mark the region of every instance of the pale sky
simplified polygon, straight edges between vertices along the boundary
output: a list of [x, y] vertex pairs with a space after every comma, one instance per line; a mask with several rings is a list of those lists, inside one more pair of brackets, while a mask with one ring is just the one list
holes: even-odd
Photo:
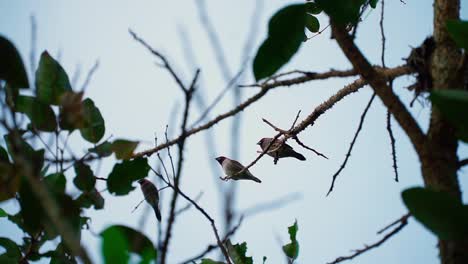
[[[37, 43], [36, 64], [41, 51], [46, 50], [60, 61], [70, 78], [80, 69], [79, 90], [87, 72], [97, 59], [101, 63], [85, 93], [99, 108], [106, 122], [106, 137], [142, 140], [140, 151], [152, 147], [155, 132], [162, 138], [166, 124], [181, 117], [169, 116], [175, 102], [183, 103], [183, 95], [165, 70], [154, 65], [155, 59], [128, 34], [129, 27], [169, 58], [187, 81], [195, 74], [184, 49], [191, 49], [198, 62], [204, 83], [205, 101], [211, 102], [225, 85], [206, 33], [200, 23], [194, 1], [118, 1], [0, 0], [0, 34], [12, 40], [19, 50], [30, 71], [31, 29], [30, 18], [33, 14], [37, 21]], [[325, 198], [333, 174], [343, 160], [359, 122], [360, 116], [371, 95], [370, 88], [365, 88], [345, 99], [324, 115], [312, 127], [299, 134], [302, 141], [327, 155], [331, 159], [325, 160], [291, 143], [306, 156], [307, 161], [282, 160], [275, 166], [270, 158], [263, 158], [250, 171], [264, 182], [239, 182], [238, 211], [294, 193], [300, 193], [301, 199], [276, 210], [258, 214], [246, 219], [231, 241], [248, 243], [248, 252], [258, 264], [266, 255], [270, 264], [281, 263], [284, 259], [280, 244], [288, 243], [287, 227], [297, 219], [299, 225], [298, 238], [301, 248], [297, 263], [325, 263], [380, 239], [375, 232], [405, 214], [406, 210], [400, 195], [401, 191], [411, 186], [422, 186], [422, 179], [416, 154], [400, 127], [394, 122], [400, 182], [394, 183], [389, 141], [385, 121], [386, 111], [378, 98], [372, 105], [347, 166], [341, 174], [331, 195]], [[263, 117], [283, 128], [289, 127], [298, 110], [302, 110], [301, 120], [317, 106], [354, 78], [313, 82], [274, 90], [242, 113], [240, 162], [248, 165], [257, 155], [257, 143], [260, 138], [274, 136], [275, 132], [261, 121]], [[403, 64], [402, 60], [432, 32], [432, 1], [386, 0], [386, 5], [387, 65], [391, 67]], [[437, 238], [412, 218], [407, 227], [380, 247], [357, 258], [353, 263], [402, 263], [438, 263]], [[206, 1], [209, 14], [218, 34], [232, 73], [239, 70], [255, 1]], [[210, 164], [217, 161], [207, 155], [205, 137], [201, 133], [188, 138], [182, 188], [191, 198], [204, 191], [199, 203], [222, 225], [216, 182], [223, 172], [219, 168], [217, 176], [211, 173]], [[141, 190], [137, 189], [128, 195], [115, 197], [104, 191], [105, 210], [86, 210], [85, 214], [92, 218], [91, 230], [97, 234], [111, 224], [123, 224], [140, 230], [155, 242], [156, 236], [155, 218], [149, 219], [144, 227], [138, 226], [140, 215], [150, 207], [143, 205], [134, 213], [130, 212], [142, 198]], [[169, 263], [177, 263], [199, 253], [215, 240], [209, 222], [197, 211], [193, 209], [178, 217], [170, 246]], [[296, 69], [321, 72], [330, 69], [349, 69], [350, 65], [326, 29], [323, 34], [303, 44], [299, 52], [280, 72]], [[357, 43], [372, 64], [379, 64], [381, 44], [379, 28], [380, 6], [366, 16], [358, 31]], [[265, 37], [269, 17], [285, 4], [285, 0], [265, 1], [258, 22], [259, 28], [251, 58]], [[225, 120], [213, 128], [218, 155], [230, 156], [230, 120]], [[96, 263], [102, 263], [99, 238], [88, 231], [82, 231], [82, 241]], [[394, 88], [407, 107], [414, 94], [405, 89], [414, 79], [404, 76], [395, 82]], [[416, 103], [410, 110], [425, 130], [428, 125], [429, 107]], [[0, 218], [0, 234], [21, 241], [21, 233], [14, 225]], [[230, 92], [212, 112], [212, 117], [233, 108]], [[72, 140], [73, 149], [80, 151], [92, 146], [78, 139], [77, 133]], [[112, 168], [112, 160], [107, 160], [100, 169], [92, 168], [105, 178]], [[462, 190], [468, 189], [468, 174], [466, 169], [461, 171], [459, 177]], [[0, 204], [10, 214], [19, 210], [15, 201]], [[459, 149], [461, 159], [468, 157], [468, 146], [461, 143]], [[168, 199], [161, 204], [164, 224], [167, 219], [168, 203]], [[253, 83], [250, 62], [243, 81]], [[244, 100], [256, 92], [257, 88], [244, 88]], [[462, 3], [461, 18], [468, 19], [467, 2]], [[190, 116], [193, 122], [200, 113], [194, 106]], [[189, 41], [180, 38], [181, 29], [188, 33]], [[328, 25], [326, 16], [319, 15], [322, 26]], [[154, 156], [149, 164], [155, 165], [158, 159]], [[69, 175], [70, 192], [75, 193]], [[106, 184], [99, 182], [98, 189], [104, 189]], [[179, 198], [179, 208], [187, 204]], [[467, 204], [468, 198], [465, 192], [463, 199]], [[163, 192], [168, 197], [170, 189]], [[175, 128], [178, 135], [178, 122]]]

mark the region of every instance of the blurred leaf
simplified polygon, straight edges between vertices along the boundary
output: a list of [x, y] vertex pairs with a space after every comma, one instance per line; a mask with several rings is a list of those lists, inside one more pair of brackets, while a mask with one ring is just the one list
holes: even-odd
[[72, 91], [66, 91], [61, 97], [60, 103], [59, 122], [60, 127], [64, 130], [72, 131], [76, 129], [83, 128], [85, 123], [84, 116], [84, 109], [82, 101], [83, 92], [76, 93]]
[[42, 224], [42, 219], [44, 219], [44, 213], [40, 203], [37, 198], [33, 193], [29, 184], [26, 180], [23, 180], [21, 187], [19, 191], [19, 202], [21, 209], [20, 211], [24, 226], [23, 230], [30, 234], [30, 235], [34, 235], [41, 230]]
[[286, 255], [287, 256], [292, 259], [296, 259], [298, 257], [299, 251], [299, 244], [296, 238], [297, 233], [298, 229], [297, 221], [295, 221], [295, 222], [292, 226], [288, 227], [288, 232], [290, 236], [291, 243], [289, 243], [283, 246], [283, 250]]
[[105, 203], [104, 199], [99, 192], [95, 189], [92, 189], [94, 190], [83, 192], [77, 199], [77, 201], [80, 206], [80, 207], [89, 208], [94, 205], [94, 209], [98, 210], [104, 208], [104, 203]]
[[18, 51], [15, 47], [9, 40], [2, 36], [0, 36], [0, 78], [6, 81], [11, 87], [15, 88], [29, 88], [29, 85], [26, 71], [22, 60], [20, 55]]
[[100, 234], [103, 238], [102, 245], [102, 254], [104, 259], [104, 263], [109, 264], [127, 264], [129, 260], [128, 247], [128, 243], [124, 236], [120, 231], [120, 230], [115, 228], [109, 227]]
[[24, 230], [25, 228], [22, 217], [21, 212], [21, 211], [13, 215], [8, 215], [8, 220], [13, 223], [17, 225], [20, 229]]
[[312, 14], [316, 15], [322, 12], [322, 9], [314, 2], [307, 2], [306, 5], [306, 12]]
[[7, 217], [8, 215], [1, 207], [0, 210], [0, 217]]
[[8, 161], [0, 160], [0, 202], [13, 198], [19, 189], [20, 185], [20, 175], [17, 174], [13, 165]]
[[465, 237], [468, 233], [468, 206], [462, 204], [454, 197], [447, 193], [423, 188], [417, 188], [408, 189], [402, 192], [402, 197], [405, 204], [413, 216], [427, 228], [435, 234], [441, 239], [456, 239]]
[[353, 24], [354, 26], [358, 22], [360, 13], [361, 6], [367, 1], [365, 0], [316, 0], [316, 2], [320, 8], [326, 12], [333, 20], [336, 23], [343, 25]]
[[431, 92], [430, 99], [435, 106], [441, 111], [445, 118], [455, 126], [456, 130], [457, 137], [464, 142], [468, 143], [468, 115], [465, 113], [468, 113], [468, 91], [458, 90], [435, 90]]
[[137, 147], [138, 143], [137, 141], [132, 141], [120, 139], [113, 141], [111, 149], [115, 154], [117, 159], [127, 159], [131, 158], [132, 154], [136, 147]]
[[265, 263], [267, 259], [267, 257], [265, 255], [263, 258], [263, 264], [265, 264]]
[[65, 193], [66, 183], [66, 179], [63, 173], [55, 173], [51, 174], [44, 178], [44, 181], [50, 192], [57, 195], [63, 194]]
[[77, 263], [75, 259], [66, 249], [62, 242], [60, 242], [54, 252], [50, 252], [50, 255], [51, 259], [50, 264], [75, 264]]
[[371, 7], [375, 9], [377, 5], [378, 1], [379, 0], [370, 0], [369, 3]]
[[[101, 234], [103, 238], [103, 252], [105, 263], [128, 263], [126, 262], [118, 262], [122, 260], [128, 261], [128, 252], [137, 253], [141, 258], [141, 263], [149, 263], [157, 258], [157, 253], [151, 240], [141, 233], [129, 227], [118, 225], [107, 227]], [[118, 250], [119, 259], [115, 259], [114, 253]]]
[[[80, 216], [81, 210], [77, 203], [69, 196], [65, 194], [55, 194], [55, 199], [60, 209], [60, 215], [63, 220], [61, 221], [65, 221], [70, 225], [71, 229], [79, 239], [81, 231], [81, 223]], [[48, 219], [44, 213], [44, 217], [42, 221], [46, 234], [47, 239], [51, 240], [57, 237], [58, 233], [55, 226], [49, 218]]]
[[224, 262], [216, 261], [210, 259], [204, 258], [202, 259], [200, 264], [225, 264]]
[[5, 162], [9, 163], [9, 159], [7, 151], [1, 146], [0, 147], [0, 162]]
[[136, 188], [131, 185], [135, 181], [141, 179], [147, 176], [149, 170], [149, 166], [147, 163], [147, 159], [142, 157], [131, 160], [125, 160], [120, 163], [115, 164], [113, 169], [108, 178], [107, 182], [108, 192], [117, 195], [124, 195]]
[[57, 125], [56, 120], [55, 114], [50, 106], [41, 102], [34, 97], [26, 96], [20, 96], [16, 99], [15, 106], [16, 111], [26, 114], [31, 121], [33, 126], [39, 130], [50, 132], [55, 131]]
[[247, 257], [246, 254], [247, 250], [247, 246], [246, 242], [241, 243], [243, 244], [238, 244], [232, 245], [231, 241], [229, 239], [226, 241], [226, 245], [230, 258], [233, 260], [234, 264], [253, 264], [253, 260], [252, 257]]
[[88, 141], [92, 143], [97, 143], [103, 136], [105, 132], [105, 126], [104, 121], [99, 110], [91, 99], [88, 98], [83, 101], [84, 127], [80, 128], [80, 132], [83, 138]]
[[253, 63], [253, 70], [256, 81], [272, 75], [291, 59], [293, 55], [297, 52], [301, 44], [305, 38], [304, 30], [306, 21], [305, 4], [296, 4], [287, 6], [278, 11], [269, 21], [268, 36], [258, 50]]
[[448, 20], [446, 26], [447, 24], [447, 29], [451, 36], [454, 40], [456, 43], [458, 47], [465, 49], [465, 51], [468, 51], [468, 21], [454, 20]]
[[84, 191], [89, 191], [93, 189], [95, 185], [96, 179], [90, 167], [86, 164], [82, 162], [76, 162], [74, 165], [76, 176], [73, 181], [76, 187], [81, 190]]
[[93, 148], [89, 148], [88, 151], [92, 153], [94, 153], [101, 157], [105, 157], [109, 156], [113, 153], [112, 150], [112, 143], [106, 141], [101, 144], [100, 144]]
[[314, 33], [319, 31], [320, 27], [320, 25], [319, 21], [316, 17], [311, 15], [307, 15], [306, 18], [306, 26], [309, 31], [314, 32]]
[[16, 167], [20, 167], [26, 164], [29, 166], [28, 170], [30, 170], [33, 175], [39, 175], [44, 163], [44, 149], [36, 150], [31, 147], [21, 136], [18, 131], [13, 131], [3, 137], [7, 145], [8, 151]]
[[44, 103], [48, 104], [59, 105], [61, 96], [67, 91], [71, 91], [71, 86], [67, 74], [59, 63], [49, 55], [47, 51], [44, 51], [41, 55], [38, 68], [36, 72], [36, 81], [37, 95], [38, 99]]
[[15, 259], [17, 262], [21, 257], [21, 252], [19, 248], [15, 242], [8, 238], [2, 237], [0, 237], [0, 246], [4, 248], [5, 248], [6, 252], [5, 254], [8, 258], [13, 259]]

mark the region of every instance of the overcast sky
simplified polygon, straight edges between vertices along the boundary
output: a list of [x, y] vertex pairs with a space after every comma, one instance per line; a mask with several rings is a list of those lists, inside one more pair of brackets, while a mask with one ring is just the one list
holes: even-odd
[[[167, 73], [155, 65], [155, 59], [127, 33], [130, 28], [167, 56], [188, 83], [194, 72], [194, 66], [187, 54], [192, 52], [202, 75], [205, 100], [210, 103], [226, 85], [206, 33], [201, 24], [194, 1], [116, 1], [0, 0], [0, 34], [14, 41], [30, 71], [31, 31], [31, 15], [35, 17], [37, 24], [37, 42], [36, 63], [41, 52], [45, 50], [58, 59], [71, 78], [82, 72], [74, 89], [79, 90], [89, 69], [99, 60], [99, 67], [86, 91], [86, 95], [95, 101], [106, 121], [106, 137], [142, 140], [139, 150], [152, 147], [155, 132], [162, 138], [166, 124], [176, 121], [174, 131], [178, 134], [180, 116], [170, 116], [174, 103], [183, 103], [183, 95]], [[400, 194], [405, 188], [422, 185], [420, 166], [413, 148], [399, 126], [393, 121], [400, 178], [400, 183], [394, 183], [389, 141], [385, 121], [386, 111], [378, 98], [372, 105], [347, 166], [338, 178], [335, 189], [329, 197], [325, 197], [333, 174], [342, 162], [359, 122], [360, 116], [371, 95], [370, 88], [365, 88], [343, 100], [300, 135], [302, 141], [327, 155], [330, 159], [323, 159], [306, 150], [300, 149], [308, 161], [282, 160], [275, 166], [270, 158], [261, 159], [250, 171], [264, 182], [240, 182], [237, 209], [242, 210], [291, 194], [300, 194], [301, 199], [276, 210], [257, 214], [246, 219], [232, 240], [236, 243], [247, 241], [249, 254], [259, 263], [266, 255], [270, 264], [283, 262], [283, 254], [280, 245], [288, 241], [287, 227], [297, 219], [299, 226], [298, 239], [301, 246], [298, 263], [325, 263], [379, 239], [375, 232], [406, 213]], [[314, 82], [275, 90], [243, 112], [239, 161], [246, 165], [256, 157], [257, 143], [260, 138], [274, 136], [275, 132], [261, 121], [263, 117], [283, 128], [289, 127], [299, 109], [303, 118], [322, 102], [354, 78]], [[412, 47], [418, 46], [432, 31], [432, 1], [386, 0], [385, 21], [387, 40], [387, 65], [391, 67], [403, 64]], [[244, 47], [255, 5], [253, 0], [236, 1], [205, 1], [209, 15], [218, 34], [232, 73], [238, 72], [243, 61]], [[438, 263], [437, 238], [412, 219], [406, 228], [379, 248], [359, 257], [354, 263]], [[204, 136], [200, 133], [188, 139], [182, 189], [193, 198], [203, 190], [199, 203], [221, 224], [221, 218], [216, 182], [222, 174], [220, 168], [214, 176], [210, 169], [215, 157], [208, 156]], [[140, 215], [149, 208], [145, 203], [133, 215], [131, 211], [142, 198], [141, 192], [137, 189], [126, 196], [114, 197], [105, 192], [106, 206], [102, 211], [88, 210], [84, 213], [92, 218], [91, 231], [98, 233], [111, 224], [123, 224], [139, 229], [155, 241], [156, 237], [155, 220], [152, 213], [144, 227], [139, 226]], [[170, 248], [169, 263], [177, 263], [202, 251], [215, 240], [210, 225], [198, 211], [192, 209], [178, 218]], [[334, 41], [330, 39], [330, 30], [325, 30], [323, 34], [303, 44], [299, 52], [281, 71], [297, 69], [318, 72], [330, 69], [349, 69], [350, 65]], [[357, 34], [357, 44], [373, 64], [380, 64], [381, 39], [378, 24], [381, 7], [366, 14]], [[259, 29], [249, 53], [251, 59], [265, 37], [268, 20], [275, 11], [284, 6], [285, 1], [271, 0], [264, 3], [256, 23]], [[225, 120], [213, 128], [218, 155], [230, 156], [230, 120]], [[82, 240], [97, 264], [101, 262], [99, 238], [84, 230]], [[395, 82], [394, 88], [407, 107], [414, 94], [405, 89], [414, 79], [404, 76]], [[428, 125], [428, 104], [415, 103], [410, 110], [425, 130]], [[0, 236], [9, 236], [20, 242], [21, 232], [3, 217], [0, 221]], [[230, 92], [213, 111], [212, 117], [233, 108]], [[105, 178], [112, 168], [112, 161], [107, 161], [99, 168], [92, 168]], [[0, 204], [9, 214], [18, 211], [17, 202], [10, 201]], [[466, 169], [459, 172], [462, 190], [468, 189], [468, 174]], [[91, 146], [75, 138], [72, 142], [74, 150], [83, 150]], [[244, 83], [254, 83], [249, 60]], [[468, 146], [461, 144], [459, 148], [460, 158], [468, 157]], [[467, 2], [462, 0], [461, 18], [468, 19]], [[244, 100], [256, 92], [257, 88], [244, 88]], [[168, 200], [162, 204], [163, 222], [167, 220]], [[189, 118], [193, 121], [201, 114], [195, 107]], [[328, 25], [326, 16], [319, 15], [322, 26]], [[157, 164], [156, 157], [151, 157], [151, 165]], [[104, 189], [106, 184], [99, 182], [99, 189]], [[466, 204], [468, 199], [465, 191], [463, 198]], [[186, 203], [179, 198], [179, 207]]]

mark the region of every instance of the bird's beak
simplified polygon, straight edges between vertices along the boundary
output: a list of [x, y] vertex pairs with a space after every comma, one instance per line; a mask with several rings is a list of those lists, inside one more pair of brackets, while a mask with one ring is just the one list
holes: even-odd
[[256, 145], [261, 145], [261, 141], [260, 141], [256, 143], [258, 144]]

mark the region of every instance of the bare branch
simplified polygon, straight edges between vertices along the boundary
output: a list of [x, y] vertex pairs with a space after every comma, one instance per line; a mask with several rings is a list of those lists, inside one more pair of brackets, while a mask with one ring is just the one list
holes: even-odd
[[395, 181], [397, 182], [399, 181], [399, 177], [398, 173], [396, 157], [395, 138], [393, 134], [393, 131], [391, 127], [391, 115], [390, 111], [387, 110], [387, 131], [388, 131], [391, 143], [392, 157], [392, 166], [394, 171], [395, 177]]
[[402, 217], [388, 226], [386, 227], [377, 234], [379, 234], [383, 232], [383, 230], [385, 230], [399, 223], [399, 225], [381, 239], [378, 241], [370, 245], [366, 245], [364, 248], [356, 250], [354, 254], [348, 256], [344, 256], [336, 258], [334, 261], [327, 263], [330, 264], [334, 264], [339, 263], [343, 261], [350, 260], [368, 251], [381, 245], [390, 238], [396, 234], [400, 231], [407, 225], [410, 214], [407, 214]]
[[464, 160], [460, 160], [458, 163], [458, 167], [459, 169], [463, 167], [464, 166], [468, 165], [468, 159], [462, 159]]
[[186, 92], [188, 90], [187, 89], [179, 77], [175, 72], [173, 68], [165, 56], [164, 56], [159, 52], [154, 49], [129, 28], [129, 32], [132, 37], [138, 42], [148, 49], [148, 51], [157, 57], [162, 61], [162, 66], [166, 68], [174, 79], [178, 85], [182, 90]]
[[[279, 86], [269, 86], [262, 89], [257, 93], [233, 109], [220, 115], [204, 124], [190, 130], [174, 139], [148, 150], [137, 153], [132, 156], [133, 158], [145, 156], [149, 156], [158, 151], [167, 147], [175, 144], [182, 139], [193, 135], [199, 132], [210, 128], [219, 122], [242, 111], [261, 98], [270, 90]], [[291, 130], [290, 133], [294, 135], [299, 133], [306, 129], [309, 126], [313, 125], [314, 121], [322, 114], [333, 106], [337, 102], [346, 96], [362, 88], [366, 83], [363, 79], [359, 79], [354, 82], [346, 86], [319, 106], [305, 119]], [[380, 71], [387, 77], [396, 77], [409, 74], [413, 71], [408, 66], [405, 65]]]
[[291, 193], [279, 198], [263, 203], [253, 206], [242, 211], [241, 215], [244, 215], [245, 218], [253, 216], [257, 214], [259, 214], [266, 211], [271, 211], [282, 208], [286, 205], [301, 199], [302, 197], [301, 193], [296, 192], [295, 193]]
[[209, 19], [206, 9], [205, 0], [197, 0], [196, 6], [198, 12], [199, 18], [211, 44], [219, 67], [222, 73], [224, 80], [227, 81], [232, 77], [231, 71], [224, 55], [225, 54], [222, 48], [219, 38], [213, 25]]
[[373, 93], [361, 116], [359, 124], [352, 141], [351, 140], [350, 146], [343, 162], [338, 170], [333, 176], [331, 185], [328, 191], [326, 196], [328, 196], [332, 191], [334, 187], [335, 180], [336, 180], [338, 176], [345, 167], [350, 156], [355, 143], [358, 136], [362, 128], [363, 123], [366, 115], [374, 99], [376, 94], [374, 93]]
[[88, 86], [94, 74], [98, 68], [99, 66], [99, 60], [96, 60], [95, 64], [92, 67], [89, 71], [85, 80], [82, 86], [80, 91], [82, 91], [84, 92]]
[[[180, 264], [185, 264], [194, 263], [194, 261], [195, 261], [202, 258], [212, 251], [213, 250], [219, 247], [219, 244], [209, 244], [206, 249], [200, 253], [195, 256], [191, 258], [181, 262]], [[231, 229], [224, 237], [222, 241], [224, 245], [224, 243], [225, 241], [235, 234], [238, 229], [239, 229], [244, 218], [245, 217], [241, 216], [237, 225], [232, 228]]]
[[403, 104], [386, 83], [387, 78], [373, 68], [355, 44], [344, 28], [333, 23], [332, 24], [332, 32], [340, 47], [354, 67], [360, 74], [364, 80], [368, 82], [385, 105], [391, 112], [402, 128], [407, 134], [419, 155], [423, 154], [425, 146], [426, 136], [421, 129], [416, 121], [411, 115]]

